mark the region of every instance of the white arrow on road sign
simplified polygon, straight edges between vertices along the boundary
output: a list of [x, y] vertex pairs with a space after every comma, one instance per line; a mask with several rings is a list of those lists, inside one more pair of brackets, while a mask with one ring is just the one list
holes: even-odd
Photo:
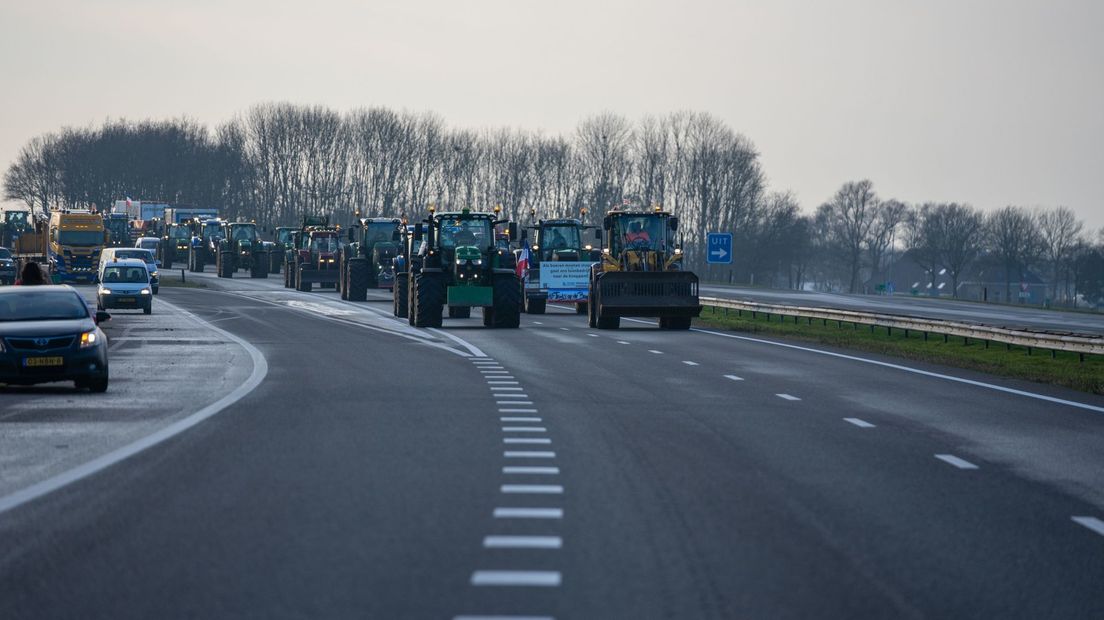
[[724, 260], [728, 253], [725, 249], [721, 248], [711, 252], [711, 255], [717, 256], [716, 257], [721, 260]]

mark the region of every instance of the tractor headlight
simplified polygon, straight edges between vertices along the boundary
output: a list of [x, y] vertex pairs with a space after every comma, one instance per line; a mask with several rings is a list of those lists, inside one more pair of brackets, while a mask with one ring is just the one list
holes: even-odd
[[99, 340], [95, 331], [90, 331], [81, 334], [79, 347], [83, 349], [93, 347], [97, 345]]
[[531, 246], [532, 251], [533, 250], [539, 250], [540, 248], [540, 246], [536, 244], [535, 244]]
[[676, 255], [680, 255], [682, 254], [682, 250], [681, 248], [677, 248], [674, 250], [674, 254]]
[[483, 262], [481, 258], [480, 259], [476, 259], [473, 261], [472, 261], [474, 265], [479, 266], [483, 264]]

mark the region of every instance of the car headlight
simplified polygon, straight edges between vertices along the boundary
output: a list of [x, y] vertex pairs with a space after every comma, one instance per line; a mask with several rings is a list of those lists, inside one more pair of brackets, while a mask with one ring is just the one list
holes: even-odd
[[101, 288], [100, 290], [100, 294], [106, 295], [110, 295], [112, 294], [112, 290], [107, 288]]
[[154, 271], [150, 273], [151, 278], [155, 278], [159, 275], [158, 271]]
[[150, 289], [148, 288], [143, 288], [140, 292], [140, 294], [145, 295], [150, 295], [151, 293]]
[[81, 334], [80, 341], [80, 348], [88, 348], [96, 346], [99, 341], [99, 339], [95, 331], [90, 331]]

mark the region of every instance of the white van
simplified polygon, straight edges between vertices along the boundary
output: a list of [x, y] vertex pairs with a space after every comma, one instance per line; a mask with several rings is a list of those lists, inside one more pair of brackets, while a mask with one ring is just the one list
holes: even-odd
[[97, 271], [97, 282], [102, 281], [105, 266], [117, 260], [136, 259], [145, 261], [150, 277], [150, 287], [153, 294], [157, 294], [159, 286], [159, 277], [158, 268], [160, 263], [156, 259], [154, 253], [148, 249], [124, 247], [103, 248], [100, 257], [100, 261]]

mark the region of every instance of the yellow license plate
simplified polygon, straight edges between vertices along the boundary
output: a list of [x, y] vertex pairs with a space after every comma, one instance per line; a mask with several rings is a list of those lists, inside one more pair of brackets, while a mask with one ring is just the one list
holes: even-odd
[[28, 367], [55, 366], [60, 366], [64, 365], [64, 358], [59, 356], [54, 356], [52, 357], [38, 357], [26, 358], [24, 361], [24, 365]]

